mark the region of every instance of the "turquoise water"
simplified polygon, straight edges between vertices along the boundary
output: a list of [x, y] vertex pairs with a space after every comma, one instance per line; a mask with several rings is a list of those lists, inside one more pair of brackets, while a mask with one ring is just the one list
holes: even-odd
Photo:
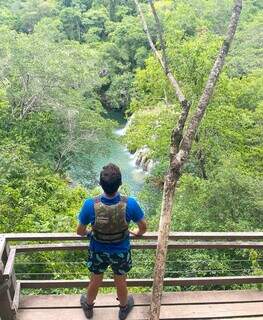
[[[113, 163], [119, 166], [121, 170], [122, 174], [122, 178], [123, 184], [128, 191], [132, 195], [136, 195], [141, 189], [143, 185], [146, 173], [140, 168], [136, 167], [133, 155], [129, 152], [125, 146], [121, 141], [121, 137], [124, 133], [124, 130], [126, 122], [123, 116], [120, 112], [111, 112], [107, 114], [107, 119], [115, 120], [117, 122], [117, 126], [113, 133], [114, 133], [116, 139], [109, 140], [110, 150], [108, 156], [99, 156], [96, 160], [94, 164], [93, 170], [97, 181], [99, 180], [99, 174], [103, 166], [107, 165], [109, 163]], [[85, 177], [86, 169], [78, 165], [74, 165], [70, 170], [69, 174], [73, 181], [72, 181], [71, 185], [73, 186], [79, 183], [89, 188], [96, 187], [99, 183], [94, 181], [94, 177], [92, 178]]]
[[146, 173], [141, 169], [136, 167], [134, 161], [133, 156], [121, 142], [120, 138], [123, 134], [124, 126], [122, 126], [115, 130], [114, 131], [115, 136], [116, 134], [117, 139], [111, 142], [110, 154], [106, 157], [102, 157], [97, 160], [95, 166], [95, 170], [98, 176], [103, 166], [111, 162], [119, 166], [121, 170], [123, 183], [124, 185], [128, 185], [128, 187], [133, 195], [135, 195], [139, 192], [143, 185]]

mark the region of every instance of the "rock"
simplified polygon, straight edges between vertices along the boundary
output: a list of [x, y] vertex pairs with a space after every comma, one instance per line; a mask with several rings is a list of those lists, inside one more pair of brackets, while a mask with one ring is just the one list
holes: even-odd
[[135, 165], [137, 166], [141, 166], [143, 156], [142, 153], [138, 153], [136, 157], [135, 158]]
[[105, 69], [102, 69], [99, 73], [99, 77], [102, 77], [100, 78], [107, 76], [108, 74], [108, 70], [104, 68]]
[[140, 164], [143, 170], [146, 171], [147, 171], [147, 163], [149, 159], [147, 154], [145, 154], [142, 158], [141, 163], [142, 164]]
[[[146, 172], [150, 172], [154, 166], [154, 162], [153, 160], [149, 158], [150, 150], [148, 146], [146, 145], [142, 147], [138, 149], [137, 149], [133, 155], [133, 159], [134, 163], [136, 166], [141, 168]], [[135, 113], [129, 119], [126, 124], [124, 128], [123, 128], [116, 133], [119, 135], [125, 135], [127, 131], [131, 125], [133, 121]]]
[[149, 159], [147, 166], [147, 172], [150, 172], [153, 168], [155, 164], [153, 160], [151, 159]]
[[148, 170], [148, 164], [150, 160], [151, 159], [146, 159], [148, 160], [144, 161], [142, 165], [143, 171], [147, 172]]
[[142, 146], [144, 147], [137, 149], [133, 156], [135, 165], [142, 168], [144, 170], [142, 171], [150, 172], [154, 165], [154, 161], [153, 160], [149, 158], [150, 149], [146, 146]]

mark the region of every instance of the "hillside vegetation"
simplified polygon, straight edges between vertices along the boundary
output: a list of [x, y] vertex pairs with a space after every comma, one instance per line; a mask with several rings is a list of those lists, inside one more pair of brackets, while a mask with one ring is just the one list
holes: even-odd
[[[85, 198], [98, 192], [94, 167], [96, 159], [108, 152], [115, 122], [108, 119], [112, 109], [132, 120], [123, 141], [132, 152], [147, 145], [148, 155], [156, 164], [148, 176], [138, 197], [145, 210], [151, 230], [157, 230], [158, 225], [164, 176], [168, 167], [170, 135], [179, 114], [180, 106], [158, 62], [152, 54], [132, 0], [0, 0], [0, 232], [75, 232], [76, 216]], [[263, 5], [261, 0], [246, 0], [235, 40], [205, 117], [194, 143], [193, 150], [184, 171], [175, 200], [172, 231], [263, 231], [263, 177]], [[164, 29], [170, 66], [192, 104], [192, 113], [196, 106], [226, 29], [232, 4], [232, 0], [160, 0], [155, 3]], [[181, 251], [168, 254], [167, 276], [174, 276], [250, 274], [262, 271], [262, 253], [250, 250], [209, 250]], [[82, 253], [63, 253], [59, 255], [41, 254], [20, 258], [15, 269], [23, 277], [30, 277], [29, 272], [53, 278], [87, 277]], [[133, 275], [150, 277], [154, 261], [153, 253], [146, 252], [141, 260], [142, 253], [135, 253]], [[159, 46], [154, 22], [146, 0], [141, 2], [154, 42]], [[86, 185], [71, 183], [82, 179], [71, 172], [75, 166], [82, 168], [80, 175], [90, 182]]]

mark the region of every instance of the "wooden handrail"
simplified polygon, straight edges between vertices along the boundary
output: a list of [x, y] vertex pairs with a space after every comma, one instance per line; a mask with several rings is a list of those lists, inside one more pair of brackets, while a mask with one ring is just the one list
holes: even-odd
[[4, 279], [8, 279], [10, 278], [13, 271], [15, 259], [16, 252], [16, 248], [12, 248], [8, 256], [8, 259], [4, 270], [3, 277]]
[[[244, 242], [238, 241], [224, 242], [226, 241], [216, 242], [212, 241], [208, 242], [203, 241], [201, 242], [191, 242], [171, 241], [167, 244], [169, 249], [215, 249], [238, 248], [244, 248], [263, 249], [263, 242]], [[45, 244], [23, 245], [17, 245], [14, 247], [18, 253], [27, 252], [43, 251], [66, 250], [87, 250], [88, 244], [86, 243], [81, 243], [59, 243]], [[145, 242], [143, 243], [132, 243], [131, 246], [134, 249], [156, 249], [157, 245], [157, 242]]]
[[[228, 241], [237, 240], [263, 240], [263, 232], [170, 232], [169, 240], [181, 240], [185, 239], [192, 240], [230, 240]], [[78, 240], [82, 241], [86, 239], [86, 237], [81, 237], [73, 233], [7, 233], [5, 234], [0, 234], [0, 237], [3, 236], [10, 241], [55, 241], [74, 240]], [[158, 236], [157, 232], [147, 232], [144, 236], [138, 237], [131, 236], [131, 239], [138, 240], [157, 240]]]
[[13, 300], [12, 309], [16, 311], [16, 313], [19, 307], [20, 293], [20, 291], [21, 286], [20, 282], [18, 282], [16, 283], [15, 294]]
[[[3, 235], [0, 235], [0, 319], [12, 320], [15, 319], [15, 309], [13, 309], [13, 303], [15, 295], [16, 279], [14, 273], [14, 264], [16, 249], [14, 248], [10, 250], [8, 243]], [[20, 299], [19, 298], [19, 293], [16, 294], [16, 300]]]
[[6, 244], [6, 239], [5, 237], [0, 235], [0, 261], [2, 260], [2, 256], [4, 252]]
[[[200, 285], [220, 285], [243, 284], [248, 284], [263, 283], [263, 276], [226, 276], [224, 277], [204, 277], [182, 278], [167, 278], [163, 281], [165, 286], [177, 286]], [[20, 280], [21, 288], [80, 288], [87, 287], [90, 281], [84, 280]], [[152, 286], [153, 279], [127, 279], [127, 285], [131, 287], [148, 287]], [[104, 279], [102, 285], [104, 287], [114, 287], [114, 279]]]
[[[168, 249], [215, 249], [238, 248], [246, 248], [263, 249], [263, 232], [195, 232], [171, 232], [168, 245]], [[17, 244], [12, 246], [8, 258], [3, 275], [7, 280], [14, 270], [14, 262], [16, 253], [28, 253], [38, 251], [69, 250], [86, 250], [88, 245], [87, 237], [80, 237], [71, 233], [23, 233], [21, 234], [5, 234], [4, 237], [6, 238], [5, 247], [8, 247], [8, 241], [45, 241], [54, 243], [22, 244]], [[200, 285], [221, 285], [263, 283], [263, 276], [231, 276], [229, 277], [207, 277], [185, 278], [166, 278], [163, 284], [167, 286]], [[22, 288], [66, 288], [83, 287], [87, 286], [89, 282], [85, 280], [23, 280], [19, 282]], [[132, 248], [141, 250], [146, 249], [155, 249], [157, 245], [157, 233], [149, 232], [141, 237], [132, 237]], [[153, 279], [128, 279], [128, 286], [152, 286]], [[20, 289], [19, 284], [16, 288], [13, 304], [16, 307]], [[102, 285], [106, 287], [112, 287], [115, 283], [110, 279], [106, 279]], [[57, 242], [65, 239], [66, 242], [62, 243]]]

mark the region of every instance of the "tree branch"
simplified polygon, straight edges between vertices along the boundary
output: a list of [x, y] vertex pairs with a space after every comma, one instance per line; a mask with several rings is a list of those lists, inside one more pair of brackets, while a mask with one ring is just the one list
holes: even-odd
[[148, 0], [150, 4], [153, 15], [154, 16], [157, 28], [159, 40], [160, 40], [160, 44], [162, 51], [162, 55], [164, 66], [164, 71], [167, 76], [168, 70], [168, 64], [166, 52], [166, 48], [165, 43], [163, 37], [163, 31], [158, 14], [157, 13], [154, 4], [152, 0]]
[[152, 50], [159, 61], [167, 77], [170, 82], [181, 105], [182, 111], [179, 118], [177, 123], [177, 127], [173, 131], [171, 137], [170, 160], [171, 164], [179, 148], [179, 147], [183, 134], [184, 127], [190, 110], [191, 104], [185, 97], [182, 92], [177, 81], [169, 68], [167, 58], [165, 44], [163, 36], [163, 32], [161, 24], [153, 2], [152, 0], [148, 0], [150, 4], [153, 15], [155, 19], [159, 39], [162, 51], [162, 56], [159, 52], [155, 46], [152, 40], [145, 18], [138, 0], [134, 0], [138, 10], [143, 25], [144, 31], [147, 35], [148, 41]]
[[37, 103], [38, 95], [34, 95], [30, 97], [27, 101], [28, 102], [24, 102], [24, 104], [23, 104], [21, 113], [20, 118], [22, 119], [26, 117], [28, 113], [29, 113], [36, 104]]
[[142, 10], [138, 0], [134, 0], [135, 3], [138, 10], [143, 27], [144, 31], [147, 36], [149, 44], [153, 52], [159, 61], [166, 75], [169, 80], [182, 107], [183, 108], [188, 103], [178, 83], [168, 66], [167, 61], [164, 42], [163, 39], [162, 34], [162, 30], [159, 18], [155, 9], [153, 2], [149, 0], [156, 23], [157, 24], [158, 34], [160, 41], [161, 46], [163, 51], [163, 55], [161, 55], [154, 44], [151, 36]]
[[181, 154], [184, 163], [189, 154], [194, 137], [197, 131], [199, 125], [203, 117], [213, 93], [216, 84], [220, 73], [223, 68], [225, 59], [228, 53], [230, 46], [235, 34], [240, 15], [242, 8], [242, 0], [235, 0], [235, 4], [232, 13], [226, 36], [221, 47], [218, 55], [213, 66], [206, 84], [205, 88], [199, 101], [197, 109], [190, 122], [186, 132], [181, 141], [180, 148], [183, 152]]
[[228, 52], [236, 30], [242, 7], [242, 0], [235, 0], [235, 3], [226, 36], [210, 74], [196, 111], [182, 139], [178, 149], [178, 130], [180, 130], [185, 123], [185, 116], [183, 111], [178, 122], [178, 127], [173, 131], [171, 143], [170, 165], [168, 173], [165, 178], [162, 203], [161, 214], [159, 225], [158, 240], [154, 273], [154, 277], [149, 317], [149, 320], [158, 320], [160, 315], [160, 311], [163, 286], [163, 282], [165, 271], [165, 267], [167, 252], [167, 246], [171, 222], [173, 209], [174, 196], [184, 163], [187, 159], [196, 133], [212, 95], [212, 94], [220, 73], [223, 67], [225, 58]]

